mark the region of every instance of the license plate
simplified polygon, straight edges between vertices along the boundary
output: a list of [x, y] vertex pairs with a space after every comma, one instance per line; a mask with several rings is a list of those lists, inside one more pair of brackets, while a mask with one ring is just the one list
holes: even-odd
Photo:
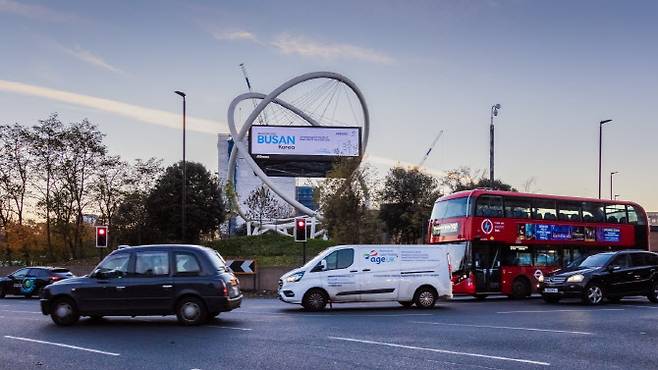
[[556, 288], [545, 288], [544, 291], [544, 293], [558, 293], [558, 289]]
[[20, 283], [14, 283], [14, 288], [21, 288], [22, 286], [22, 284]]

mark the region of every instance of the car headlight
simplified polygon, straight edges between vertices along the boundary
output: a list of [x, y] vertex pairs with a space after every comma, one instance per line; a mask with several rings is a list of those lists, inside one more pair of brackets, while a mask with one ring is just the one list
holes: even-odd
[[584, 276], [581, 274], [577, 274], [569, 277], [566, 281], [569, 283], [579, 283], [583, 281], [584, 280]]
[[544, 276], [542, 275], [540, 275], [538, 279], [539, 282], [544, 282]]
[[286, 281], [291, 283], [296, 282], [298, 282], [303, 277], [304, 273], [305, 272], [300, 272], [293, 274], [286, 278]]

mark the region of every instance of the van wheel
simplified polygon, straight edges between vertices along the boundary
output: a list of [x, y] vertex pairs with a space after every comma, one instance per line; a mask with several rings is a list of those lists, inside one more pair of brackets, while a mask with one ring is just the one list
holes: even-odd
[[658, 303], [658, 279], [656, 282], [655, 280], [651, 286], [651, 289], [647, 297], [652, 303]]
[[414, 302], [418, 308], [424, 309], [428, 309], [434, 307], [437, 299], [436, 293], [434, 289], [430, 287], [421, 287], [416, 291]]
[[583, 303], [591, 305], [597, 305], [602, 303], [604, 295], [602, 288], [596, 283], [593, 283], [588, 285], [585, 289], [583, 293], [582, 299]]
[[547, 303], [549, 303], [554, 304], [559, 302], [561, 297], [549, 296], [544, 295], [543, 297], [542, 295], [543, 300]]
[[57, 325], [62, 326], [69, 326], [75, 324], [79, 319], [80, 315], [78, 309], [76, 305], [71, 299], [67, 298], [60, 298], [53, 302], [50, 313], [52, 321]]
[[512, 290], [511, 299], [521, 299], [526, 297], [531, 294], [531, 288], [529, 283], [526, 279], [522, 278], [518, 278], [514, 280], [512, 286]]
[[400, 303], [403, 307], [408, 308], [412, 307], [414, 303], [413, 301], [399, 301], [399, 305]]
[[326, 295], [322, 290], [318, 289], [312, 289], [307, 292], [304, 296], [302, 300], [302, 305], [306, 310], [311, 311], [320, 311], [324, 309], [327, 305], [328, 299]]
[[180, 300], [177, 306], [176, 312], [179, 323], [186, 326], [194, 326], [199, 325], [207, 321], [208, 314], [204, 303], [199, 299], [195, 297], [185, 297]]

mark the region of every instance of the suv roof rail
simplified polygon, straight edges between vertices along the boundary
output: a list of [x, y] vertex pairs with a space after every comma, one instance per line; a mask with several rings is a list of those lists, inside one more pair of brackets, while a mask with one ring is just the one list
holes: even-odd
[[129, 248], [132, 246], [128, 245], [125, 245], [125, 244], [124, 245], [120, 245], [117, 247], [117, 251], [118, 250]]

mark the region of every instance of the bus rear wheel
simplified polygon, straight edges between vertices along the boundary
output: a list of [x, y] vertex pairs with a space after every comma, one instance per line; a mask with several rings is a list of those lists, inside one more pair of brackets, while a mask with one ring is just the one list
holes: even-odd
[[511, 299], [521, 299], [531, 295], [531, 290], [529, 282], [524, 278], [518, 278], [513, 281]]

